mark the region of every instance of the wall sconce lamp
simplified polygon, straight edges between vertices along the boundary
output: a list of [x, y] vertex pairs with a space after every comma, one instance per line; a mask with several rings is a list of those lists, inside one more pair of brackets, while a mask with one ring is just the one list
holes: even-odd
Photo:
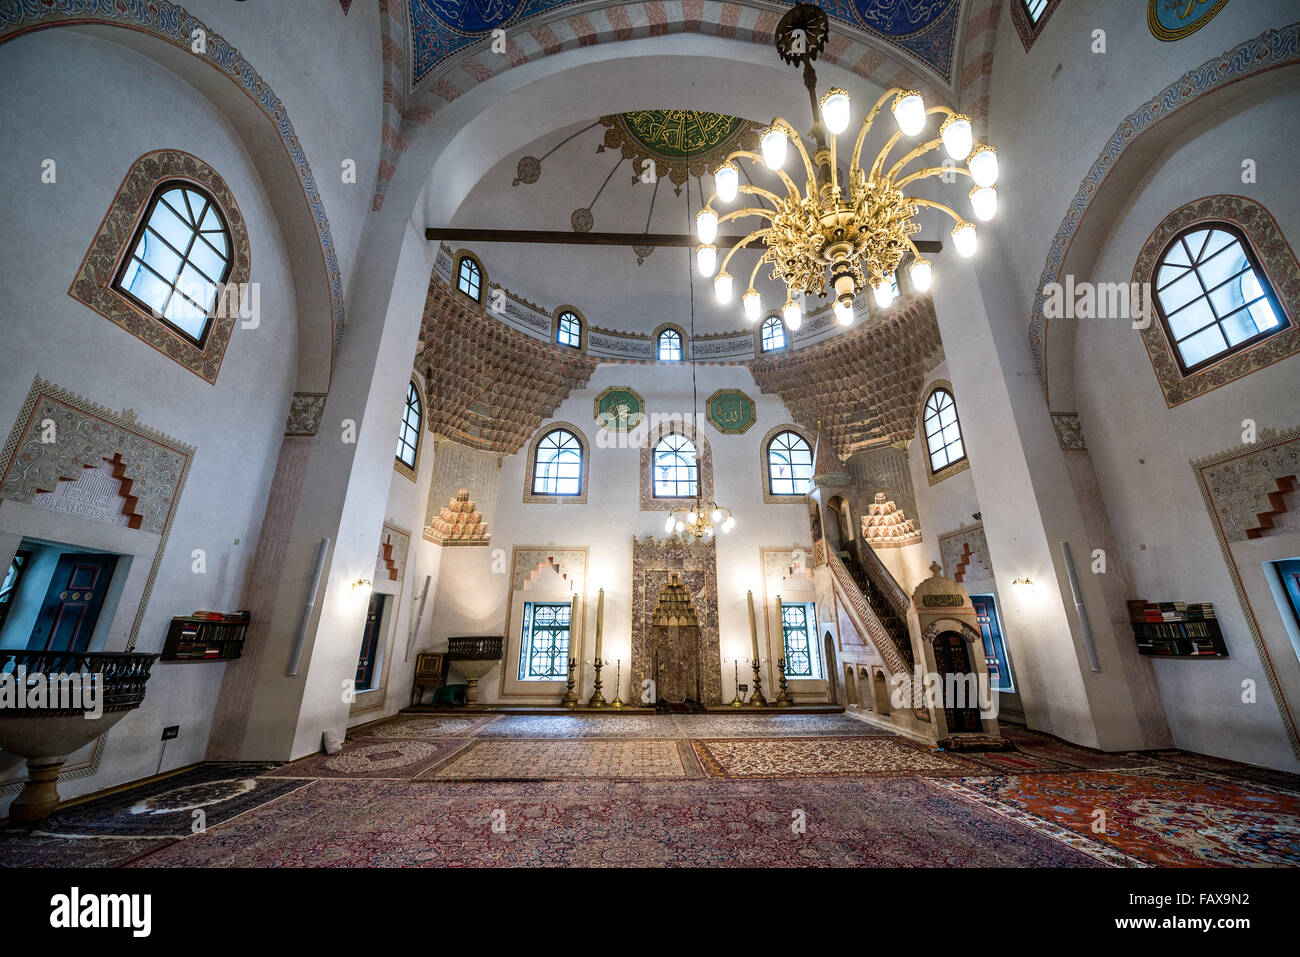
[[1020, 577], [1022, 578], [1017, 578], [1012, 581], [1012, 586], [1027, 586], [1032, 588], [1034, 584], [1028, 577]]
[[372, 580], [365, 578], [357, 578], [352, 584], [351, 588], [353, 592], [369, 592], [372, 588]]

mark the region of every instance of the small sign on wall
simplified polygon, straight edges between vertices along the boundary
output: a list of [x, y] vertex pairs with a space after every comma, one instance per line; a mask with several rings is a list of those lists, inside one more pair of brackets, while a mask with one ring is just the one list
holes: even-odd
[[706, 404], [707, 420], [723, 434], [742, 434], [756, 423], [756, 409], [754, 401], [742, 392], [734, 389], [720, 389], [711, 395]]

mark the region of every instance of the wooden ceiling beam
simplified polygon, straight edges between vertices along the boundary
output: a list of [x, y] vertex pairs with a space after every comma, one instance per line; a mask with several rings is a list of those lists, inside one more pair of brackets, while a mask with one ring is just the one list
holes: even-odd
[[[589, 246], [617, 246], [692, 247], [699, 244], [698, 238], [689, 234], [661, 233], [592, 232], [577, 232], [558, 230], [496, 229], [475, 229], [448, 227], [430, 227], [425, 230], [426, 240], [454, 242], [466, 244], [487, 243], [551, 244]], [[915, 245], [922, 253], [937, 253], [942, 250], [943, 242], [932, 240], [916, 240]], [[720, 249], [728, 249], [743, 240], [744, 236], [720, 236], [713, 243]], [[745, 248], [762, 248], [762, 240], [756, 239], [750, 241]]]

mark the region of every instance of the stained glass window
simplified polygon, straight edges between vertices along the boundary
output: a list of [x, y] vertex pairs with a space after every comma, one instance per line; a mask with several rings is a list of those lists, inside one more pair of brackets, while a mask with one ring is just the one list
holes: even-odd
[[792, 431], [783, 431], [774, 436], [768, 445], [769, 493], [775, 495], [802, 495], [810, 491], [812, 485], [813, 465], [811, 449], [803, 437]]
[[653, 467], [653, 496], [659, 498], [693, 498], [698, 495], [699, 477], [697, 451], [694, 445], [685, 435], [674, 433], [664, 436], [655, 447]]
[[399, 440], [396, 453], [396, 458], [410, 468], [415, 469], [416, 465], [422, 418], [421, 403], [416, 385], [413, 381], [408, 384], [408, 389], [403, 416], [399, 430]]
[[935, 389], [926, 401], [924, 419], [924, 426], [932, 473], [936, 473], [948, 466], [961, 461], [966, 457], [954, 400], [950, 392], [944, 389]]
[[1154, 279], [1155, 295], [1168, 335], [1174, 344], [1182, 371], [1187, 372], [1212, 360], [1240, 350], [1290, 325], [1263, 271], [1258, 267], [1247, 240], [1233, 227], [1225, 224], [1198, 224], [1180, 234], [1170, 244], [1161, 259]]
[[819, 657], [816, 652], [816, 627], [815, 604], [811, 603], [782, 603], [782, 623], [784, 638], [784, 653], [786, 661], [786, 676], [792, 678], [818, 679], [822, 677]]
[[557, 342], [561, 345], [579, 348], [581, 339], [581, 318], [572, 312], [564, 312], [559, 317], [557, 333]]
[[680, 361], [682, 357], [682, 339], [680, 333], [673, 329], [666, 329], [661, 332], [658, 338], [658, 359], [662, 361]]
[[155, 191], [133, 241], [132, 251], [123, 265], [116, 283], [118, 289], [181, 335], [202, 348], [205, 344], [215, 310], [231, 268], [231, 239], [224, 218], [211, 196], [189, 183], [163, 183]]
[[567, 679], [570, 642], [571, 605], [567, 603], [529, 602], [524, 605], [523, 626], [518, 678], [522, 681], [551, 681]]
[[760, 345], [763, 352], [783, 348], [786, 343], [784, 327], [780, 318], [776, 316], [771, 316], [764, 320], [761, 330]]
[[477, 302], [481, 302], [481, 290], [482, 276], [480, 268], [476, 262], [468, 256], [463, 256], [459, 262], [457, 273], [457, 283], [459, 290]]
[[580, 442], [573, 432], [558, 427], [545, 435], [538, 444], [533, 473], [532, 493], [536, 495], [580, 495], [582, 488], [583, 450]]

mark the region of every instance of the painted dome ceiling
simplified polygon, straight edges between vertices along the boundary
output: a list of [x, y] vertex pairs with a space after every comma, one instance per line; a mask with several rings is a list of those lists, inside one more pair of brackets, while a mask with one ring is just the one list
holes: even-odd
[[[588, 0], [407, 0], [410, 18], [412, 85], [417, 86], [460, 52], [483, 42], [497, 27], [508, 31], [577, 6], [587, 10], [618, 4], [592, 3]], [[880, 39], [947, 80], [951, 79], [962, 0], [820, 0], [819, 4], [837, 26]]]

